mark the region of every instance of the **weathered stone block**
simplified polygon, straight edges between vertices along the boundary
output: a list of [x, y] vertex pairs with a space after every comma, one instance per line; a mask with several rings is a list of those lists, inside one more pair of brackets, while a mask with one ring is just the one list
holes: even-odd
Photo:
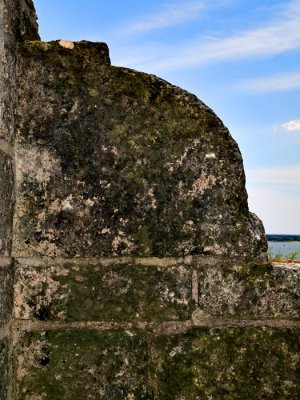
[[155, 386], [153, 398], [159, 400], [172, 400], [176, 399], [185, 400], [205, 400], [209, 399], [218, 400], [297, 400], [299, 396], [299, 331], [291, 329], [243, 328], [210, 329], [205, 328], [192, 330], [184, 335], [170, 336], [162, 336], [155, 339], [151, 357], [153, 362], [152, 380]]
[[13, 295], [13, 278], [12, 267], [5, 267], [1, 266], [1, 258], [0, 261], [0, 327], [9, 321], [11, 317], [12, 313]]
[[216, 329], [203, 328], [191, 330], [181, 335], [155, 337], [138, 330], [82, 331], [76, 330], [27, 333], [21, 339], [15, 351], [15, 369], [18, 380], [16, 398], [29, 400], [39, 398], [55, 400], [84, 398], [93, 399], [137, 399], [171, 400], [178, 399], [250, 400], [297, 400], [299, 392], [299, 333], [291, 329], [249, 328], [236, 328]]
[[1, 31], [3, 41], [9, 51], [14, 51], [13, 47], [16, 47], [16, 43], [27, 40], [35, 40], [39, 39], [37, 17], [32, 0], [1, 0], [1, 8], [2, 10], [1, 17], [3, 25]]
[[9, 400], [8, 395], [9, 388], [10, 384], [9, 379], [9, 349], [8, 340], [4, 339], [5, 340], [0, 340], [0, 400]]
[[39, 39], [38, 28], [35, 11], [31, 0], [0, 0], [0, 137], [10, 142], [13, 142], [15, 131], [15, 117], [17, 94], [17, 81], [16, 70], [17, 48], [17, 42], [27, 40]]
[[[132, 320], [154, 321], [189, 320], [193, 315], [194, 319], [212, 316], [241, 319], [273, 318], [299, 318], [300, 295], [299, 291], [300, 271], [299, 265], [282, 266], [233, 266], [221, 264], [211, 265], [201, 264], [197, 257], [188, 261], [184, 260], [152, 259], [135, 259], [79, 260], [55, 262], [51, 261], [46, 262], [21, 259], [15, 262], [15, 317], [21, 319], [55, 320], [66, 321], [128, 321]], [[193, 313], [197, 307], [197, 312]]]
[[221, 121], [211, 110], [194, 96], [152, 75], [110, 66], [107, 47], [103, 44], [54, 42], [28, 42], [20, 47], [18, 128], [16, 152], [17, 192], [16, 222], [14, 237], [14, 256], [19, 257], [37, 256], [86, 257], [132, 255], [179, 256], [190, 254], [216, 255], [266, 261], [266, 244], [262, 223], [248, 209], [242, 160], [238, 147]]
[[17, 387], [17, 392], [15, 396], [18, 400], [49, 399], [53, 400], [96, 399], [118, 400], [125, 399], [150, 399], [148, 378], [147, 374], [148, 366], [148, 345], [144, 332], [131, 330], [125, 331], [118, 330], [112, 331], [71, 331], [51, 331], [39, 333], [28, 333], [23, 337], [16, 350], [15, 356]]
[[98, 261], [93, 263], [86, 260], [70, 262], [62, 261], [60, 265], [49, 261], [49, 265], [32, 266], [25, 260], [16, 262], [15, 275], [15, 292], [14, 317], [21, 319], [33, 319], [49, 321], [153, 321], [186, 320], [191, 318], [195, 305], [192, 299], [192, 273], [188, 265], [164, 265], [158, 260], [151, 265], [139, 264], [139, 260], [123, 261], [118, 264], [116, 260]]
[[198, 281], [198, 303], [200, 310], [212, 316], [229, 317], [231, 316], [245, 318], [299, 318], [300, 314], [300, 264], [280, 265], [275, 264], [266, 266], [239, 266], [221, 265], [205, 267], [195, 265]]
[[11, 251], [12, 233], [12, 225], [14, 202], [14, 184], [12, 158], [5, 154], [0, 150], [0, 256], [9, 256]]

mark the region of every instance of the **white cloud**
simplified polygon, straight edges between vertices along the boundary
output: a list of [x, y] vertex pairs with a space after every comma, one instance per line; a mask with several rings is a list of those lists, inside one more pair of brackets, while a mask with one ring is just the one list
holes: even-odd
[[283, 128], [290, 132], [295, 131], [300, 131], [300, 120], [292, 120], [288, 122], [283, 124], [282, 125]]
[[263, 77], [245, 80], [241, 82], [237, 85], [237, 89], [241, 89], [251, 93], [258, 93], [282, 91], [288, 91], [293, 90], [300, 89], [300, 72], [294, 72], [296, 73], [283, 74], [270, 77]]
[[[300, 190], [300, 165], [293, 165], [295, 166], [277, 167], [270, 168], [252, 169], [247, 171], [246, 175], [248, 184], [253, 185], [262, 184], [266, 186], [282, 185], [286, 186], [289, 185], [295, 187], [293, 188], [299, 187]], [[300, 207], [300, 201], [299, 204]]]
[[178, 2], [169, 4], [165, 6], [163, 10], [158, 13], [151, 15], [149, 15], [140, 20], [135, 22], [127, 27], [123, 33], [126, 34], [135, 34], [149, 31], [157, 29], [169, 27], [183, 23], [194, 19], [198, 17], [200, 12], [206, 8], [206, 5], [204, 0], [200, 1], [186, 2]]
[[[145, 70], [156, 71], [185, 68], [219, 62], [272, 56], [300, 48], [300, 0], [296, 0], [289, 3], [285, 10], [281, 14], [276, 16], [267, 26], [261, 27], [255, 29], [237, 32], [233, 35], [227, 38], [219, 37], [203, 37], [181, 44], [177, 44], [171, 47], [168, 52], [161, 51], [158, 59], [157, 54], [153, 54], [153, 59], [129, 66]], [[149, 50], [141, 47], [140, 52], [149, 55]], [[178, 19], [180, 19], [174, 15], [172, 24]], [[122, 60], [118, 60], [118, 64], [122, 64]]]

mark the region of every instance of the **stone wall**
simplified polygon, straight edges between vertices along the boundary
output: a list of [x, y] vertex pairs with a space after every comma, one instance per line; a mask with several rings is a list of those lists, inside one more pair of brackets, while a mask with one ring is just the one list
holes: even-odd
[[0, 400], [11, 398], [10, 388], [11, 384], [10, 374], [11, 370], [10, 360], [11, 356], [9, 333], [12, 312], [13, 296], [13, 268], [11, 258], [13, 213], [14, 203], [14, 138], [16, 130], [17, 91], [17, 43], [29, 39], [39, 39], [34, 8], [31, 0], [22, 1], [12, 0], [0, 0], [0, 7]]
[[0, 59], [1, 63], [0, 76], [0, 138], [10, 143], [13, 141], [15, 130], [15, 120], [17, 92], [16, 62], [17, 52], [17, 43], [26, 40], [40, 39], [37, 30], [36, 16], [33, 5], [31, 0], [1, 0], [0, 5]]
[[1, 240], [0, 281], [0, 400], [75, 399], [157, 400], [242, 399], [299, 399], [299, 265], [269, 264], [266, 255], [267, 246], [262, 223], [248, 208], [242, 159], [237, 145], [226, 128], [214, 112], [194, 96], [154, 76], [111, 66], [107, 45], [102, 43], [56, 41], [48, 43], [39, 41], [32, 2], [1, 0], [1, 83], [0, 196]]
[[15, 399], [159, 399], [254, 399], [284, 399], [297, 400], [299, 393], [299, 265], [237, 265], [203, 257], [194, 256], [181, 258], [99, 258], [43, 259], [29, 258], [16, 260], [16, 270], [14, 316], [16, 323], [14, 354]]

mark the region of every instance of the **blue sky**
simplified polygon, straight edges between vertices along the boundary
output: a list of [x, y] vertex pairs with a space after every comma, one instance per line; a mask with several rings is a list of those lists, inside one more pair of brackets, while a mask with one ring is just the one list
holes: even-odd
[[249, 197], [249, 207], [263, 220], [267, 233], [300, 233], [300, 0], [101, 0], [34, 0], [39, 18], [41, 38], [46, 41], [55, 39], [104, 41], [109, 45], [112, 64], [132, 68], [157, 75], [195, 94], [217, 113], [238, 143], [243, 156]]

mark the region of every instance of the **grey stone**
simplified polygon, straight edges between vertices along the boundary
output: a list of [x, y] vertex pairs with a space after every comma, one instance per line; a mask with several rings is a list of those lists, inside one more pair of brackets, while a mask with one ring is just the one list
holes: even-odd
[[0, 328], [10, 320], [12, 315], [13, 293], [13, 272], [11, 266], [5, 267], [0, 266]]
[[12, 225], [14, 202], [14, 186], [13, 169], [12, 160], [9, 156], [5, 154], [0, 150], [0, 217], [0, 256], [9, 256], [11, 251], [12, 233]]
[[180, 256], [190, 254], [221, 256], [225, 258], [240, 257], [244, 260], [266, 262], [266, 242], [263, 227], [258, 218], [249, 212], [242, 159], [238, 148], [227, 129], [213, 111], [194, 96], [152, 75], [110, 66], [107, 47], [103, 44], [59, 42], [28, 42], [20, 47], [18, 127], [16, 153], [17, 187], [16, 222], [14, 236], [14, 255], [18, 257], [39, 256], [74, 257], [89, 257], [131, 255], [154, 256]]
[[47, 43], [39, 41], [35, 11], [31, 0], [0, 0], [0, 400], [74, 399], [181, 400], [202, 399], [227, 400], [297, 400], [299, 392], [299, 266], [268, 265], [266, 240], [262, 223], [248, 208], [242, 157], [228, 130], [212, 110], [193, 95], [154, 76], [111, 65], [106, 43], [56, 41]]
[[15, 363], [20, 374], [17, 378], [16, 395], [17, 400], [42, 398], [46, 400], [75, 399], [87, 398], [94, 399], [172, 400], [176, 399], [189, 400], [193, 399], [236, 400], [246, 399], [257, 400], [297, 400], [299, 392], [299, 331], [292, 329], [252, 328], [227, 328], [223, 329], [195, 328], [182, 334], [154, 336], [136, 329], [95, 331], [73, 330], [64, 330], [26, 333], [21, 339], [15, 352]]
[[128, 399], [151, 399], [147, 374], [149, 361], [147, 341], [143, 331], [130, 330], [124, 331], [120, 330], [102, 331], [103, 332], [74, 330], [64, 331], [60, 330], [56, 332], [28, 333], [22, 338], [15, 353], [18, 370], [23, 372], [17, 378], [17, 391], [14, 396], [19, 400], [25, 400], [41, 398], [50, 400], [99, 399], [113, 400]]
[[10, 142], [13, 142], [15, 131], [15, 117], [17, 93], [16, 59], [17, 59], [17, 42], [28, 40], [39, 39], [38, 30], [35, 11], [31, 0], [1, 0], [0, 3], [0, 137]]
[[56, 264], [50, 261], [45, 265], [38, 261], [33, 266], [28, 259], [15, 262], [15, 302], [14, 309], [15, 317], [21, 319], [56, 321], [153, 321], [157, 322], [183, 320], [200, 317], [234, 318], [238, 320], [253, 319], [299, 318], [300, 304], [299, 282], [300, 272], [299, 265], [292, 266], [245, 266], [217, 264], [213, 266], [202, 263], [196, 257], [188, 263], [181, 262], [165, 264], [162, 260], [144, 261], [141, 265], [138, 260], [100, 260], [62, 261]]
[[297, 400], [299, 395], [299, 346], [299, 329], [242, 328], [227, 328], [223, 329], [197, 328], [182, 335], [158, 337], [154, 342], [152, 357], [155, 361], [154, 375], [152, 379], [155, 383], [154, 399], [165, 400], [179, 399], [184, 400], [196, 399], [231, 400], [262, 400]]
[[87, 260], [79, 262], [75, 261], [58, 264], [31, 266], [26, 260], [21, 263], [16, 262], [15, 273], [14, 318], [47, 321], [100, 321], [117, 322], [144, 321], [157, 322], [183, 320], [190, 319], [195, 308], [191, 293], [192, 273], [188, 265], [159, 266], [154, 264], [140, 265], [137, 260], [135, 265], [129, 261], [120, 262], [111, 260], [110, 264], [99, 261], [93, 264]]
[[224, 266], [207, 267], [199, 265], [196, 267], [198, 280], [199, 284], [198, 289], [198, 304], [200, 309], [205, 313], [212, 316], [243, 318], [291, 318], [298, 319], [300, 315], [300, 265], [283, 265], [279, 266], [275, 264], [274, 265], [264, 266], [259, 265], [255, 266]]
[[0, 338], [0, 400], [9, 400], [8, 395], [10, 383], [9, 380], [9, 348], [8, 341], [7, 339], [1, 340]]

